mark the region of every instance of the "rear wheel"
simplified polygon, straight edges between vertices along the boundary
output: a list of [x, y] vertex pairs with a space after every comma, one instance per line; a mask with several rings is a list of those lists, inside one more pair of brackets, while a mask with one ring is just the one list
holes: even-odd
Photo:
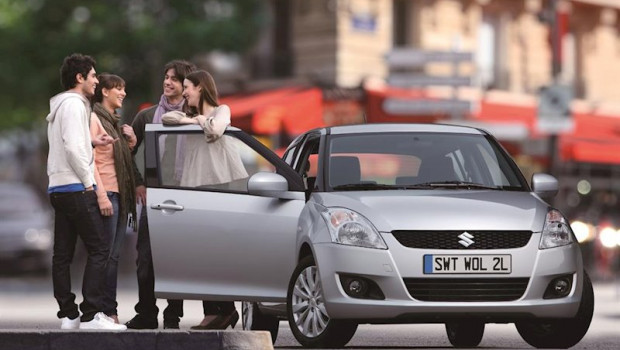
[[582, 297], [578, 311], [575, 317], [570, 319], [531, 321], [522, 321], [515, 324], [518, 331], [522, 338], [529, 344], [537, 348], [568, 348], [574, 346], [584, 337], [588, 330], [592, 319], [594, 307], [594, 296], [592, 284], [587, 273], [584, 272], [584, 279]]
[[259, 308], [257, 303], [251, 302], [242, 302], [242, 322], [243, 330], [255, 330], [268, 331], [271, 335], [272, 343], [275, 343], [278, 334], [279, 326], [279, 320], [274, 316], [264, 315]]
[[476, 347], [481, 341], [483, 337], [485, 326], [484, 322], [468, 320], [453, 322], [449, 322], [445, 324], [446, 332], [450, 343], [455, 347], [461, 348]]
[[324, 302], [321, 282], [317, 267], [312, 256], [308, 256], [301, 260], [295, 270], [289, 283], [287, 298], [287, 316], [292, 333], [303, 347], [319, 348], [341, 347], [348, 343], [353, 336], [357, 328], [357, 324], [351, 322], [331, 319], [327, 313]]

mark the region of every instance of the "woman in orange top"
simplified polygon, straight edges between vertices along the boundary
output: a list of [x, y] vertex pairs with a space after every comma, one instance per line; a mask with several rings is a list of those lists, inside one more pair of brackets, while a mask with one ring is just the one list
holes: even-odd
[[135, 230], [136, 207], [135, 190], [135, 181], [133, 177], [131, 151], [136, 144], [136, 137], [131, 126], [126, 124], [119, 126], [120, 117], [115, 111], [120, 108], [126, 95], [125, 88], [125, 82], [120, 76], [109, 74], [102, 74], [98, 76], [99, 82], [96, 88], [90, 126], [91, 135], [107, 134], [116, 140], [113, 144], [95, 147], [94, 153], [95, 161], [95, 177], [97, 185], [97, 196], [104, 224], [104, 231], [110, 243], [110, 254], [107, 263], [103, 297], [103, 312], [119, 324], [116, 298], [118, 263], [120, 252], [125, 234], [128, 220], [128, 214], [132, 216]]

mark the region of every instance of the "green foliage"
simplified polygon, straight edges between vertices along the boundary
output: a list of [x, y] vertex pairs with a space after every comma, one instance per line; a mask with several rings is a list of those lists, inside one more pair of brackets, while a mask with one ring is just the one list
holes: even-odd
[[[127, 82], [128, 100], [133, 102], [134, 107], [143, 102], [156, 102], [161, 92], [164, 63], [176, 58], [192, 60], [201, 55], [217, 49], [225, 51], [242, 53], [254, 44], [264, 19], [264, 2], [256, 0], [136, 0], [0, 0], [0, 65], [5, 68], [0, 76], [0, 84], [3, 90], [0, 96], [0, 106], [5, 114], [0, 119], [0, 130], [18, 126], [24, 126], [43, 121], [49, 109], [48, 98], [62, 90], [59, 79], [59, 68], [64, 57], [74, 52], [79, 52], [96, 57], [98, 72], [110, 72], [122, 76]], [[125, 108], [124, 113], [135, 113], [135, 109]]]

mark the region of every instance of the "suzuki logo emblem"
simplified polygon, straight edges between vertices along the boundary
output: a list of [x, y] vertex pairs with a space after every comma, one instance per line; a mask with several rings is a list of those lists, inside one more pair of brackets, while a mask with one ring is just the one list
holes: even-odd
[[457, 237], [461, 239], [457, 242], [460, 244], [464, 246], [464, 247], [468, 247], [476, 242], [473, 241], [474, 236], [467, 232], [463, 232], [462, 234]]

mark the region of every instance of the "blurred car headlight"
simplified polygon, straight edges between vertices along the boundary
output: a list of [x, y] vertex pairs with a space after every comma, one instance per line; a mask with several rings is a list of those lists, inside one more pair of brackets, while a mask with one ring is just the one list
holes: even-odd
[[559, 211], [552, 209], [547, 213], [541, 239], [539, 246], [539, 249], [545, 249], [563, 246], [574, 242], [572, 231], [568, 222]]
[[617, 237], [619, 236], [618, 231], [612, 227], [605, 227], [600, 230], [599, 235], [599, 240], [602, 246], [606, 248], [614, 248], [619, 240]]
[[332, 241], [339, 244], [380, 249], [387, 249], [387, 246], [377, 230], [367, 219], [357, 212], [343, 208], [327, 208], [322, 213], [329, 229]]
[[40, 250], [48, 249], [51, 245], [52, 241], [51, 232], [45, 229], [35, 229], [31, 228], [25, 231], [24, 236], [25, 241], [29, 243], [29, 244], [37, 249], [42, 249]]

